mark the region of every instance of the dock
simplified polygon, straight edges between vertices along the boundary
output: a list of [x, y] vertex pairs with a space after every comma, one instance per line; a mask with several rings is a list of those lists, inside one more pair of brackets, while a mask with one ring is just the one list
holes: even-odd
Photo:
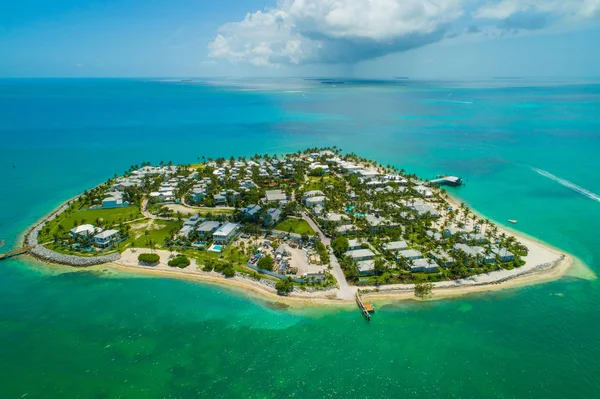
[[359, 292], [356, 292], [355, 297], [358, 306], [361, 311], [367, 320], [368, 321], [372, 320], [371, 319], [371, 315], [374, 311], [374, 309], [372, 303], [368, 302], [363, 302]]
[[1, 253], [0, 256], [0, 260], [3, 260], [18, 256], [26, 253], [31, 249], [28, 247], [22, 247], [5, 253]]
[[446, 185], [450, 186], [455, 187], [461, 186], [463, 183], [462, 179], [460, 177], [452, 176], [441, 176], [438, 178], [430, 181], [431, 184], [442, 185]]

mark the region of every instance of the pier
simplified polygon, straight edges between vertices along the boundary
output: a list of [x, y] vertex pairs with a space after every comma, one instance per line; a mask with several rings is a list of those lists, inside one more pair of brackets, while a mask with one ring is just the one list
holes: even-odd
[[438, 178], [430, 181], [431, 184], [442, 185], [446, 185], [450, 186], [455, 187], [461, 186], [463, 183], [462, 179], [460, 177], [452, 176], [441, 176]]
[[1, 253], [0, 256], [0, 260], [3, 260], [18, 256], [27, 253], [30, 249], [30, 247], [22, 247], [5, 253]]
[[372, 320], [371, 319], [371, 315], [369, 314], [374, 312], [374, 310], [373, 305], [369, 302], [363, 302], [359, 292], [356, 292], [355, 297], [358, 306], [361, 311], [367, 320], [368, 321]]

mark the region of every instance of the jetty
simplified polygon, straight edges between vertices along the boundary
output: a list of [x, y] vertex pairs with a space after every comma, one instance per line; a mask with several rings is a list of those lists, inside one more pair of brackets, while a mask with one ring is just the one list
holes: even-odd
[[372, 303], [368, 302], [363, 302], [359, 292], [355, 292], [355, 298], [358, 306], [361, 311], [367, 320], [368, 321], [372, 320], [371, 319], [371, 315], [374, 311], [374, 309]]
[[18, 256], [27, 253], [31, 248], [26, 246], [25, 247], [21, 247], [5, 253], [1, 253], [0, 256], [0, 260], [3, 260]]
[[446, 185], [450, 186], [455, 187], [461, 186], [463, 183], [462, 179], [460, 177], [452, 176], [439, 176], [438, 178], [430, 181], [431, 184], [440, 185]]

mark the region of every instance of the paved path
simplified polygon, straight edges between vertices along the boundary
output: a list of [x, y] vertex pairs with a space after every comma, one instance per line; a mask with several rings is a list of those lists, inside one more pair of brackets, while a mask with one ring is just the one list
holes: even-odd
[[[337, 281], [339, 287], [338, 298], [343, 299], [353, 299], [356, 292], [357, 288], [348, 284], [343, 271], [336, 257], [331, 249], [329, 250], [330, 256], [330, 263], [332, 267], [331, 273]], [[303, 211], [302, 213], [302, 217], [313, 229], [318, 235], [322, 243], [329, 247], [330, 247], [331, 239], [325, 236], [318, 225], [309, 217], [307, 213]]]

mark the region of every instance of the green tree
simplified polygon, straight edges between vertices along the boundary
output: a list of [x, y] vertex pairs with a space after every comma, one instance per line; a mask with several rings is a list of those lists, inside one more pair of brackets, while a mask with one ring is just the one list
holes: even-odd
[[261, 269], [271, 271], [273, 271], [274, 262], [273, 258], [269, 255], [263, 257], [257, 262], [257, 266]]
[[349, 243], [347, 238], [342, 236], [335, 238], [331, 243], [331, 247], [336, 256], [342, 256], [349, 248]]
[[279, 295], [286, 295], [293, 290], [293, 283], [291, 279], [287, 278], [288, 279], [283, 279], [278, 281], [275, 286], [276, 289]]
[[415, 282], [414, 289], [415, 296], [422, 298], [429, 296], [432, 294], [433, 284], [424, 279], [419, 279]]

